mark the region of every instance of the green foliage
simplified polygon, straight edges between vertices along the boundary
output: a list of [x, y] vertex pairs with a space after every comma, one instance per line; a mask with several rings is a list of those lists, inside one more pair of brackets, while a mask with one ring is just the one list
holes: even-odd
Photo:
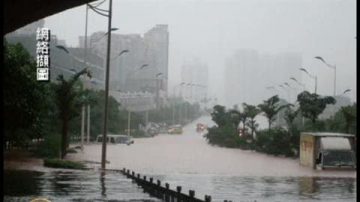
[[284, 115], [285, 115], [284, 118], [287, 124], [288, 130], [290, 130], [293, 126], [294, 128], [293, 122], [294, 124], [294, 121], [298, 114], [299, 110], [297, 108], [296, 110], [294, 109], [290, 106], [289, 106], [287, 107], [286, 107]]
[[238, 110], [234, 109], [232, 109], [228, 111], [227, 114], [229, 115], [227, 115], [230, 120], [230, 121], [233, 125], [233, 127], [237, 128], [241, 120], [241, 114]]
[[303, 116], [310, 119], [314, 125], [318, 117], [324, 110], [325, 109], [327, 104], [335, 104], [336, 100], [332, 97], [331, 96], [327, 96], [322, 98], [317, 94], [304, 91], [297, 96], [297, 99], [300, 105], [300, 110]]
[[[91, 139], [96, 139], [97, 135], [102, 134], [103, 130], [104, 107], [105, 101], [105, 91], [101, 90], [102, 91], [93, 91], [90, 96], [94, 98], [91, 98], [94, 100], [91, 105], [90, 120], [91, 123], [90, 128]], [[109, 96], [108, 101], [108, 132], [117, 134], [124, 130], [127, 126], [127, 112], [119, 110], [120, 104], [111, 96]], [[76, 121], [77, 125], [76, 128], [80, 129], [80, 118]]]
[[233, 126], [232, 124], [228, 124], [222, 127], [218, 127], [214, 126], [215, 127], [208, 128], [208, 132], [205, 136], [210, 144], [214, 145], [218, 145], [220, 146], [234, 148], [242, 146], [246, 144], [245, 140], [241, 139], [238, 134], [236, 130]]
[[351, 106], [346, 106], [341, 108], [340, 111], [342, 114], [344, 118], [345, 124], [345, 129], [346, 133], [356, 133], [356, 122], [357, 116], [356, 103], [355, 103]]
[[257, 134], [256, 143], [255, 141], [256, 147], [256, 149], [261, 152], [264, 152], [270, 154], [277, 155], [294, 156], [290, 142], [291, 138], [290, 134], [285, 130], [281, 128], [272, 128], [272, 129], [260, 131]]
[[45, 159], [44, 161], [44, 165], [45, 167], [58, 168], [73, 169], [77, 169], [81, 170], [86, 169], [86, 167], [83, 163], [70, 161], [59, 159]]
[[278, 104], [280, 100], [278, 96], [279, 95], [276, 95], [271, 97], [267, 100], [264, 100], [263, 103], [258, 105], [258, 106], [263, 113], [264, 113], [268, 120], [269, 125], [269, 129], [271, 128], [271, 124], [275, 119], [275, 115], [281, 110], [286, 107], [288, 106], [286, 105], [279, 106]]
[[147, 136], [146, 136], [145, 132], [143, 130], [135, 129], [137, 130], [132, 130], [131, 135], [131, 137], [136, 138], [149, 137]]
[[64, 158], [66, 154], [66, 150], [69, 144], [68, 130], [69, 128], [69, 121], [78, 115], [80, 110], [81, 102], [80, 92], [79, 88], [76, 88], [77, 84], [80, 85], [78, 80], [83, 74], [87, 74], [91, 78], [90, 72], [85, 68], [73, 75], [70, 79], [66, 80], [63, 75], [59, 75], [57, 79], [59, 83], [55, 85], [55, 91], [56, 103], [58, 111], [58, 116], [61, 121], [62, 126], [61, 127], [61, 158]]
[[4, 45], [4, 62], [3, 69], [4, 73], [3, 82], [3, 93], [4, 97], [3, 101], [4, 117], [4, 143], [7, 141], [17, 146], [23, 146], [28, 143], [31, 139], [43, 137], [46, 133], [48, 128], [45, 121], [51, 106], [51, 95], [49, 85], [48, 83], [38, 82], [36, 79], [36, 63], [26, 50], [21, 44], [8, 44], [5, 40]]
[[258, 126], [258, 125], [255, 120], [255, 118], [261, 111], [260, 109], [253, 105], [249, 105], [245, 103], [243, 103], [244, 112], [245, 116], [249, 118], [250, 120], [246, 122], [246, 124], [251, 130], [251, 137], [253, 137], [255, 131]]
[[[155, 109], [149, 111], [149, 119], [153, 122], [161, 123], [165, 123], [169, 125], [176, 124], [184, 124], [196, 119], [197, 118], [201, 116], [201, 112], [200, 105], [197, 103], [191, 104], [188, 102], [175, 98], [171, 98], [170, 103], [170, 105]], [[173, 123], [174, 120], [177, 123]]]
[[44, 141], [39, 144], [35, 153], [37, 156], [45, 158], [55, 158], [59, 157], [61, 146], [60, 135], [56, 134], [48, 134], [44, 139]]
[[357, 120], [356, 111], [356, 102], [352, 105], [346, 106], [337, 111], [334, 116], [328, 119], [324, 120], [318, 120], [314, 123], [313, 124], [310, 120], [306, 122], [304, 130], [311, 131], [319, 131], [336, 132], [343, 133], [356, 134], [356, 118]]
[[224, 127], [227, 123], [229, 120], [229, 115], [230, 114], [226, 113], [226, 109], [225, 107], [220, 105], [217, 105], [213, 107], [213, 110], [211, 114], [212, 119], [218, 126], [219, 127]]

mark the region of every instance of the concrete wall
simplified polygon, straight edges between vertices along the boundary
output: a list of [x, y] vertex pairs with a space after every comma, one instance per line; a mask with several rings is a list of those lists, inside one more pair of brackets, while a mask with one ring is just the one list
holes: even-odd
[[300, 165], [313, 168], [315, 167], [315, 151], [316, 141], [315, 143], [316, 138], [313, 136], [309, 134], [301, 134], [300, 139]]

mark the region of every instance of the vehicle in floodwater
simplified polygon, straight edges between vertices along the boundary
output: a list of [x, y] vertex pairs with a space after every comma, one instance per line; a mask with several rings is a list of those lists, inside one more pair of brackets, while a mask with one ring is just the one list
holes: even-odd
[[[107, 137], [107, 143], [120, 144], [125, 144], [129, 145], [134, 143], [134, 140], [130, 139], [132, 138], [126, 135], [116, 135], [108, 134]], [[99, 143], [103, 141], [103, 137], [102, 135], [98, 135], [97, 140], [96, 142], [100, 142]]]
[[356, 156], [353, 148], [355, 143], [354, 136], [355, 135], [336, 133], [306, 133], [302, 133], [300, 139], [300, 165], [306, 166], [321, 170], [326, 169], [356, 169]]
[[183, 133], [182, 126], [179, 124], [175, 125], [173, 125], [169, 127], [168, 132], [168, 134], [181, 134]]

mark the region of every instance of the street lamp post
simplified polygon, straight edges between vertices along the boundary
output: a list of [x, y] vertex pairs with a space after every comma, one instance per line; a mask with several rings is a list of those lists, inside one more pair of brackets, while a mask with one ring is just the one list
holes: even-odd
[[317, 92], [317, 76], [316, 75], [312, 75], [308, 73], [308, 71], [304, 68], [299, 68], [300, 70], [304, 72], [311, 78], [315, 80], [315, 95]]
[[[84, 45], [84, 64], [86, 68], [87, 64], [86, 66], [87, 57], [87, 40], [88, 22], [88, 9], [89, 7], [87, 3], [86, 5], [86, 11], [85, 28]], [[88, 103], [86, 107], [87, 115], [87, 133], [86, 131], [87, 137], [87, 142], [89, 145], [90, 139], [90, 106]], [[82, 119], [85, 115], [85, 109], [83, 105], [82, 108]], [[89, 80], [87, 80], [86, 83], [86, 88], [90, 87], [89, 86]]]
[[159, 81], [158, 77], [164, 74], [161, 73], [161, 72], [157, 74], [156, 75], [156, 108], [159, 108], [159, 93], [160, 89], [158, 88], [160, 88], [159, 85]]
[[[89, 7], [96, 12], [96, 7], [100, 5], [101, 3], [96, 6], [91, 6], [93, 5], [86, 4], [86, 10], [85, 27], [84, 46], [84, 60], [83, 60], [85, 68], [87, 65], [87, 49], [88, 51], [87, 42], [88, 23], [88, 15]], [[87, 114], [86, 112], [87, 121], [87, 143], [91, 142], [90, 141], [90, 106], [88, 103], [86, 106], [82, 106], [84, 113], [83, 111], [82, 116], [85, 116], [85, 107], [86, 107]], [[88, 88], [90, 87], [89, 80], [87, 80], [86, 83], [86, 88]], [[109, 30], [114, 31], [118, 30], [118, 28], [112, 28]], [[103, 35], [106, 36], [107, 33]], [[102, 37], [99, 39], [100, 40]]]
[[334, 71], [334, 86], [333, 93], [335, 97], [336, 95], [336, 65], [331, 65], [326, 62], [322, 57], [318, 56], [314, 57], [314, 58], [319, 60], [321, 61], [327, 66], [333, 69]]
[[108, 22], [108, 27], [107, 44], [106, 66], [106, 70], [105, 89], [105, 97], [104, 116], [103, 130], [102, 147], [101, 166], [102, 169], [105, 169], [106, 157], [106, 153], [107, 133], [107, 122], [108, 104], [109, 84], [109, 75], [110, 65], [110, 61], [111, 33], [110, 35], [111, 30], [112, 10], [112, 0], [109, 0]]
[[[131, 111], [132, 110], [128, 109], [128, 134], [129, 138], [131, 134]], [[138, 69], [131, 73], [134, 73], [143, 69], [149, 65], [147, 64], [143, 64], [143, 65], [138, 68]], [[146, 118], [146, 125], [147, 123], [147, 115], [148, 117], [147, 112], [145, 116], [146, 116], [145, 120]], [[130, 78], [130, 75], [127, 77]]]

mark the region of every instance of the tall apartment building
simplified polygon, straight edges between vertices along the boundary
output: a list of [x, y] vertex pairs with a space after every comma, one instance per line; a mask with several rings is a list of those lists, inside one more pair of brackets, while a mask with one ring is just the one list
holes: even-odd
[[[225, 89], [226, 105], [230, 107], [236, 104], [240, 104], [244, 102], [251, 104], [258, 104], [264, 100], [275, 94], [279, 94], [279, 96], [288, 99], [291, 95], [290, 99], [294, 100], [295, 93], [299, 91], [295, 91], [296, 85], [290, 81], [290, 77], [294, 77], [301, 82], [301, 73], [298, 69], [302, 67], [302, 59], [300, 54], [296, 53], [265, 54], [261, 54], [254, 50], [242, 49], [234, 53], [234, 55], [226, 60], [225, 79]], [[295, 89], [284, 89], [279, 86], [285, 82], [286, 82]], [[276, 90], [275, 92], [265, 88], [268, 86], [275, 86]]]
[[[142, 36], [139, 34], [116, 34], [112, 33], [111, 46], [110, 81], [110, 90], [126, 92], [145, 91], [153, 93], [159, 93], [164, 96], [167, 95], [168, 61], [169, 34], [167, 25], [156, 25]], [[105, 59], [106, 57], [106, 50], [107, 38], [105, 32], [96, 32], [90, 36], [87, 43], [88, 43], [89, 50]], [[84, 37], [79, 37], [80, 47], [84, 47]], [[119, 53], [124, 50], [130, 50], [120, 57], [118, 57]], [[146, 64], [146, 68], [142, 66]]]
[[181, 74], [181, 81], [185, 83], [182, 87], [181, 90], [182, 97], [189, 101], [194, 102], [200, 102], [204, 100], [207, 96], [208, 84], [208, 68], [206, 64], [201, 63], [199, 59], [193, 59], [193, 60], [185, 62], [182, 67]]
[[[57, 36], [52, 34], [51, 37], [49, 46], [50, 50], [50, 80], [56, 83], [58, 75], [62, 75], [66, 78], [68, 78], [78, 71], [85, 67], [84, 60], [84, 49], [74, 48], [67, 48], [64, 40], [60, 40]], [[44, 27], [44, 20], [39, 20], [15, 31], [6, 35], [5, 38], [10, 43], [21, 43], [31, 56], [36, 60], [36, 31], [38, 27]], [[87, 60], [87, 65], [92, 73], [92, 82], [88, 85], [96, 89], [104, 89], [104, 69], [102, 65], [103, 59], [91, 53], [88, 53]], [[58, 44], [59, 45], [65, 46], [69, 52], [69, 54], [57, 48]]]

